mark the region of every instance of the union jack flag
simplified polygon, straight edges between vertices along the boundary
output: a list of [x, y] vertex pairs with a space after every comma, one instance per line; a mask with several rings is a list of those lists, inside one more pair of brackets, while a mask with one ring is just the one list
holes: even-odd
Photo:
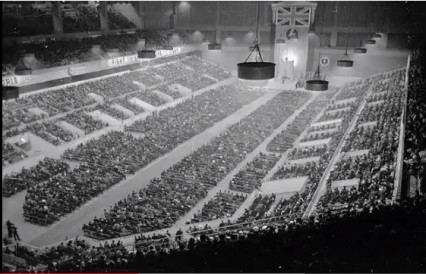
[[310, 25], [311, 9], [310, 7], [279, 7], [277, 8], [276, 19], [276, 24], [283, 26], [296, 27], [309, 27]]

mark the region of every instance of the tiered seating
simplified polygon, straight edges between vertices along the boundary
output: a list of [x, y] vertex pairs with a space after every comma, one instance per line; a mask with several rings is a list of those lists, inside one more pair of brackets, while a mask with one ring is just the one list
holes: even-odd
[[258, 189], [261, 185], [261, 181], [278, 161], [280, 157], [274, 154], [270, 154], [260, 153], [255, 159], [250, 162], [242, 169], [236, 174], [229, 184], [229, 189], [246, 193], [251, 193], [254, 189]]
[[[384, 104], [377, 105], [378, 107], [364, 109], [360, 117], [370, 117], [374, 115], [378, 122], [377, 127], [368, 131], [363, 131], [361, 135], [358, 127], [352, 132], [346, 143], [344, 150], [370, 149], [367, 155], [341, 158], [334, 168], [327, 183], [328, 189], [326, 194], [322, 197], [317, 209], [321, 212], [328, 208], [341, 204], [349, 204], [357, 210], [362, 210], [366, 204], [371, 205], [384, 205], [388, 199], [392, 198], [392, 193], [395, 173], [394, 168], [398, 145], [400, 120], [402, 110], [401, 105], [401, 97], [403, 90], [404, 69], [385, 75], [390, 80], [386, 82], [393, 87], [391, 92], [394, 92], [395, 96], [391, 96]], [[345, 188], [341, 190], [332, 190], [332, 182], [338, 180], [345, 180], [357, 178], [361, 181], [358, 188], [352, 187], [349, 191]], [[379, 92], [382, 88], [387, 88], [381, 82], [377, 82], [374, 87], [375, 91]], [[357, 123], [362, 123], [366, 119], [360, 119]], [[371, 145], [371, 147], [366, 147], [366, 145]]]
[[425, 161], [425, 150], [426, 136], [422, 133], [426, 132], [426, 118], [424, 114], [426, 111], [426, 95], [424, 92], [426, 86], [425, 85], [424, 68], [422, 71], [419, 55], [414, 53], [411, 60], [411, 66], [409, 70], [409, 74], [407, 102], [405, 117], [406, 118], [405, 139], [405, 147], [403, 173], [403, 177], [406, 181], [410, 180], [416, 182], [417, 188], [414, 192], [417, 190], [420, 195], [426, 193], [426, 183], [424, 179], [426, 177], [425, 173], [426, 169], [424, 165]]
[[[279, 201], [273, 213], [274, 216], [281, 216], [291, 214], [298, 216], [302, 216], [308, 205], [328, 164], [338, 145], [345, 131], [349, 126], [352, 119], [371, 85], [371, 83], [375, 80], [370, 78], [362, 80], [363, 85], [359, 86], [352, 86], [344, 89], [336, 96], [336, 100], [357, 97], [350, 105], [350, 109], [346, 111], [342, 119], [342, 123], [332, 135], [327, 147], [321, 155], [318, 163], [307, 163], [304, 165], [289, 165], [286, 162], [274, 175], [271, 179], [278, 179], [298, 177], [308, 177], [307, 181], [302, 192], [294, 195], [286, 199]], [[319, 154], [319, 150], [317, 149], [303, 151], [303, 157], [309, 158]]]
[[246, 200], [247, 196], [243, 194], [236, 194], [228, 191], [224, 192], [220, 191], [210, 200], [203, 206], [200, 213], [196, 213], [192, 219], [191, 218], [191, 223], [196, 223], [208, 221], [216, 219], [233, 217], [232, 216], [242, 204]]

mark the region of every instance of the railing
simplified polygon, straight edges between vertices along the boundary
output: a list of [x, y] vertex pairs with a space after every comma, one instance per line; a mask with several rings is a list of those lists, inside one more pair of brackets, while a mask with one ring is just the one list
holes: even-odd
[[405, 132], [406, 122], [407, 108], [409, 80], [409, 71], [411, 59], [411, 55], [409, 55], [408, 58], [406, 71], [405, 76], [404, 97], [403, 110], [401, 116], [401, 121], [399, 138], [398, 153], [396, 157], [396, 171], [395, 176], [394, 189], [392, 197], [392, 201], [396, 202], [395, 201], [401, 198], [402, 187], [403, 169], [404, 151], [405, 143], [404, 145], [405, 139]]

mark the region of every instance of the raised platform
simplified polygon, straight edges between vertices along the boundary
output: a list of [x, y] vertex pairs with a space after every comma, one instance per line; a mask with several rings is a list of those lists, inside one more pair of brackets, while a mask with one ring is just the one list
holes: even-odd
[[328, 145], [329, 141], [330, 143], [331, 138], [325, 138], [327, 139], [322, 139], [311, 141], [303, 142], [296, 144], [296, 146], [301, 147], [312, 147]]
[[304, 165], [308, 163], [312, 163], [313, 162], [318, 163], [320, 159], [319, 155], [318, 157], [301, 158], [300, 159], [292, 160], [288, 162], [291, 165]]
[[260, 191], [264, 194], [273, 194], [293, 192], [298, 192], [303, 188], [306, 183], [308, 179], [307, 175], [306, 177], [300, 177], [270, 181], [263, 183]]
[[311, 125], [311, 127], [315, 127], [322, 126], [326, 125], [331, 124], [341, 123], [343, 119], [341, 118], [339, 119], [331, 120], [320, 122], [315, 123]]
[[363, 127], [373, 127], [377, 126], [377, 121], [373, 121], [369, 122], [366, 122], [358, 125], [358, 128]]

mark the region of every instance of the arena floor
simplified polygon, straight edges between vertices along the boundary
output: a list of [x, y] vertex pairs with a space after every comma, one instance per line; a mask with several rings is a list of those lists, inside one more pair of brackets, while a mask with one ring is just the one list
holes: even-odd
[[[141, 171], [130, 177], [126, 180], [93, 199], [68, 216], [63, 217], [60, 221], [48, 227], [43, 227], [24, 222], [22, 205], [25, 199], [26, 191], [20, 193], [9, 198], [3, 198], [2, 202], [3, 206], [3, 226], [5, 226], [5, 222], [9, 220], [16, 224], [23, 242], [33, 246], [41, 247], [52, 244], [82, 235], [82, 225], [89, 222], [96, 216], [102, 216], [105, 209], [124, 198], [134, 190], [136, 191], [146, 186], [152, 178], [160, 176], [161, 172], [173, 165], [192, 152], [208, 142], [223, 131], [243, 118], [276, 95], [280, 91], [276, 90], [272, 90], [250, 104], [244, 107], [188, 141], [182, 144], [173, 151], [152, 163]], [[218, 187], [209, 192], [207, 199], [210, 199], [216, 192], [222, 188], [224, 184], [219, 184]], [[254, 157], [259, 150], [266, 148], [266, 141], [261, 146], [252, 153]], [[236, 168], [235, 173], [250, 160], [249, 157]], [[185, 215], [175, 226], [183, 225], [186, 219]], [[288, 122], [288, 121], [275, 131], [276, 136]], [[197, 206], [187, 214], [189, 216], [198, 210]], [[102, 130], [96, 134], [99, 135], [106, 133]], [[202, 205], [203, 200], [198, 204]], [[297, 114], [301, 109], [294, 113]], [[229, 178], [230, 174], [224, 181]]]

